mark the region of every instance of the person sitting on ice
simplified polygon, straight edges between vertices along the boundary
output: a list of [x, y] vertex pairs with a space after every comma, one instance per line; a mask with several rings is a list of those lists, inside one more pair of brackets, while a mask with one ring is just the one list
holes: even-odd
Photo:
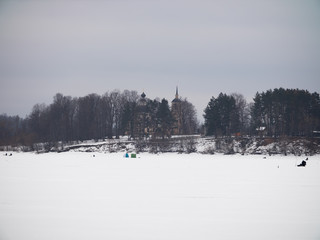
[[305, 167], [306, 165], [306, 161], [304, 160], [298, 165], [296, 166], [301, 167]]

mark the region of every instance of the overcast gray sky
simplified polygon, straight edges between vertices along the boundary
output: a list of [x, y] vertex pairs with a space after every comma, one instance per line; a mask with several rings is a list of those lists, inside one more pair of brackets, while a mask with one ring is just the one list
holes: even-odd
[[192, 1], [182, 0], [124, 0], [94, 1], [58, 0], [28, 1], [0, 0], [0, 113], [25, 117], [36, 103], [51, 103], [56, 93], [78, 97], [93, 93], [101, 94], [112, 89], [145, 91], [149, 98], [162, 97], [172, 100], [175, 93], [175, 87], [179, 84], [179, 93], [195, 105], [200, 116], [212, 96], [216, 96], [221, 92], [229, 94], [235, 92], [242, 93], [250, 102], [256, 93], [279, 87], [306, 89], [312, 92], [320, 92], [320, 0], [283, 0], [267, 1], [250, 0]]

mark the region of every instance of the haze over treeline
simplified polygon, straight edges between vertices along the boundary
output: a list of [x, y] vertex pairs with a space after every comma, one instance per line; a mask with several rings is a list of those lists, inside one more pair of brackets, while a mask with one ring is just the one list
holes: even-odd
[[[173, 113], [173, 108], [166, 99], [157, 98], [153, 100], [146, 98], [142, 93], [141, 97], [136, 91], [126, 90], [122, 92], [115, 90], [102, 95], [92, 94], [82, 97], [63, 96], [60, 92], [54, 96], [53, 101], [50, 105], [36, 104], [29, 115], [25, 118], [14, 116], [0, 115], [0, 145], [31, 145], [38, 142], [54, 142], [61, 141], [65, 142], [81, 140], [111, 138], [126, 135], [132, 139], [151, 138], [169, 138], [174, 134], [185, 135], [200, 133], [210, 136], [226, 136], [263, 135], [272, 137], [285, 136], [312, 136], [320, 130], [320, 100], [319, 93], [311, 93], [306, 90], [280, 88], [257, 93], [252, 103], [247, 103], [244, 96], [238, 93], [229, 95], [221, 93], [216, 97], [212, 97], [204, 111], [205, 124], [199, 125], [194, 105], [186, 99], [179, 97], [179, 120]], [[173, 129], [176, 126], [179, 121], [179, 133]]]

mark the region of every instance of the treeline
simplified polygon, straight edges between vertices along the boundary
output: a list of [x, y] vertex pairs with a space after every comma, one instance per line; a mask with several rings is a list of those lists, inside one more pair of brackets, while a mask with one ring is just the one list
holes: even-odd
[[[141, 98], [136, 91], [130, 91], [126, 90], [122, 92], [115, 90], [101, 95], [95, 94], [91, 94], [84, 97], [74, 98], [69, 96], [65, 96], [59, 93], [54, 96], [53, 103], [47, 106], [43, 104], [36, 104], [29, 115], [25, 118], [21, 118], [17, 116], [13, 117], [5, 115], [0, 115], [0, 145], [20, 145], [30, 146], [34, 143], [41, 142], [55, 142], [59, 141], [66, 142], [82, 140], [111, 138], [114, 136], [118, 137], [126, 134], [133, 138], [142, 137], [136, 130], [136, 126], [141, 125], [141, 119], [137, 118], [139, 110], [139, 101]], [[169, 126], [173, 124], [174, 120], [171, 114], [170, 108], [167, 100], [151, 100], [146, 98], [146, 106], [145, 113], [149, 116], [158, 133], [161, 135], [161, 131], [167, 130], [163, 125]], [[182, 134], [189, 134], [194, 133], [198, 128], [195, 107], [185, 99], [181, 99], [182, 103]], [[145, 133], [143, 137], [149, 137]]]
[[173, 132], [173, 128], [179, 127], [179, 134], [189, 135], [198, 132], [211, 136], [231, 136], [256, 135], [272, 137], [285, 136], [313, 136], [320, 133], [320, 98], [318, 93], [311, 93], [305, 90], [280, 88], [256, 94], [252, 103], [247, 103], [242, 94], [233, 94], [229, 95], [221, 93], [217, 98], [212, 97], [204, 111], [205, 124], [199, 128], [193, 104], [184, 99], [179, 100], [179, 122], [174, 118], [167, 99], [157, 99], [153, 100], [139, 96], [137, 92], [126, 90], [122, 92], [115, 90], [102, 95], [92, 94], [78, 98], [63, 95], [59, 93], [54, 96], [53, 103], [47, 106], [43, 104], [36, 104], [29, 115], [25, 118], [14, 116], [0, 115], [0, 145], [21, 145], [30, 146], [34, 143], [41, 142], [55, 142], [59, 141], [66, 142], [82, 140], [111, 138], [126, 135], [132, 138], [159, 137], [169, 137]]
[[292, 89], [286, 89], [280, 88], [256, 94], [253, 100], [253, 103], [247, 104], [243, 96], [239, 94], [226, 95], [222, 93], [216, 98], [212, 97], [204, 112], [206, 134], [218, 136], [245, 135], [262, 135], [271, 137], [288, 136], [311, 136], [320, 131], [320, 99], [318, 93], [310, 93], [306, 90]]
[[295, 89], [285, 89], [281, 88], [279, 89], [270, 90], [259, 94], [258, 92], [254, 99], [254, 104], [251, 109], [252, 123], [252, 127], [257, 128], [264, 125], [267, 136], [312, 136], [313, 132], [320, 130], [320, 99], [318, 93], [309, 93], [308, 91]]

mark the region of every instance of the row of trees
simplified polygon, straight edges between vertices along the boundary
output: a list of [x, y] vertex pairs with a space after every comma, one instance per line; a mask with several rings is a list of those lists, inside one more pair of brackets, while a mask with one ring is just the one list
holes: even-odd
[[[136, 127], [141, 123], [137, 116], [139, 113], [139, 101], [140, 97], [136, 91], [130, 91], [126, 90], [122, 92], [115, 90], [101, 95], [91, 94], [84, 97], [76, 98], [65, 96], [59, 93], [54, 96], [53, 103], [48, 106], [41, 104], [36, 104], [29, 115], [24, 119], [17, 117], [11, 117], [4, 115], [0, 115], [0, 145], [20, 144], [27, 145], [37, 142], [52, 142], [63, 141], [67, 142], [76, 140], [99, 139], [117, 137], [127, 134], [133, 138], [140, 137], [135, 131]], [[163, 99], [163, 101], [146, 99], [147, 103], [147, 112], [156, 127], [159, 135], [165, 135], [160, 131], [167, 131], [175, 120], [172, 118], [170, 108], [167, 100]], [[185, 99], [183, 103], [184, 134], [190, 134], [197, 130], [197, 125], [196, 112], [194, 106]]]
[[[142, 107], [141, 98], [136, 91], [130, 91], [126, 90], [122, 92], [116, 90], [102, 95], [92, 94], [78, 98], [74, 98], [60, 94], [54, 96], [53, 103], [47, 106], [43, 104], [36, 104], [28, 117], [24, 118], [0, 115], [0, 145], [13, 145], [17, 144], [28, 145], [37, 142], [52, 142], [110, 138], [114, 136], [128, 135], [134, 138], [149, 136], [169, 136], [172, 126], [176, 126], [168, 101], [164, 99], [146, 99]], [[252, 103], [248, 104], [242, 94], [233, 94], [229, 95], [221, 93], [217, 98], [211, 98], [204, 112], [205, 123], [203, 128], [206, 135], [222, 136], [243, 135], [254, 135], [261, 134], [274, 137], [281, 136], [311, 136], [315, 133], [320, 132], [320, 98], [318, 93], [310, 93], [304, 90], [279, 88], [256, 94]], [[199, 129], [194, 106], [185, 99], [180, 99], [181, 108], [180, 133], [185, 135], [194, 133]]]
[[266, 134], [270, 136], [311, 136], [314, 131], [320, 131], [320, 99], [318, 93], [310, 93], [304, 90], [290, 89], [286, 89], [280, 88], [256, 94], [252, 108], [252, 123], [253, 127], [265, 126]]
[[221, 93], [217, 98], [212, 97], [209, 102], [204, 112], [205, 123], [206, 135], [225, 136], [229, 136], [235, 134], [244, 133], [248, 133], [250, 129], [250, 105], [246, 101], [242, 94], [235, 94], [229, 95]]
[[311, 136], [316, 132], [320, 132], [320, 99], [318, 93], [310, 93], [304, 90], [279, 88], [256, 94], [253, 100], [253, 103], [247, 104], [243, 96], [239, 94], [226, 95], [222, 93], [216, 98], [212, 97], [204, 112], [206, 134], [218, 136], [243, 135], [243, 134], [250, 135], [261, 134], [274, 137], [283, 136]]

